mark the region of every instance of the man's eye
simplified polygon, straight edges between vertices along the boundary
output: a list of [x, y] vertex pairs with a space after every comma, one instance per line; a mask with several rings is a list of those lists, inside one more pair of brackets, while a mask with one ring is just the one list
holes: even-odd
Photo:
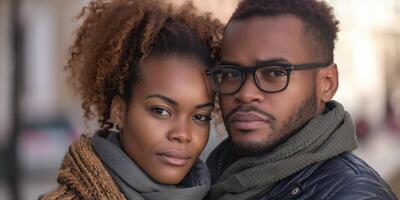
[[165, 116], [169, 116], [171, 115], [166, 109], [159, 107], [154, 107], [150, 109], [152, 110], [151, 111], [159, 115]]
[[194, 120], [202, 121], [203, 122], [207, 122], [211, 121], [211, 117], [207, 115], [204, 115], [198, 114], [194, 116]]
[[285, 70], [280, 67], [266, 67], [268, 68], [263, 68], [258, 71], [257, 70], [258, 77], [260, 74], [262, 78], [267, 80], [273, 78], [281, 78], [287, 76], [287, 74], [286, 70]]
[[269, 76], [274, 77], [286, 76], [286, 72], [281, 70], [272, 70], [269, 72]]
[[237, 72], [230, 71], [228, 72], [224, 72], [223, 75], [223, 79], [228, 80], [230, 80], [235, 79], [239, 77], [239, 73]]

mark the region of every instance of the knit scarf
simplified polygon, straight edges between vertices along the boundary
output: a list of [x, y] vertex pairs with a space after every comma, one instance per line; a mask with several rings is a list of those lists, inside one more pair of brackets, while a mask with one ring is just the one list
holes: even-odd
[[350, 116], [339, 103], [333, 101], [326, 104], [326, 112], [314, 118], [303, 128], [273, 150], [260, 156], [246, 157], [238, 159], [232, 163], [233, 160], [236, 156], [234, 152], [232, 143], [229, 138], [222, 142], [212, 153], [207, 161], [212, 176], [213, 182], [208, 198], [212, 200], [216, 199], [227, 200], [248, 199], [257, 195], [268, 191], [277, 182], [313, 164], [327, 160], [340, 154], [345, 152], [349, 152], [355, 149], [357, 144], [354, 125]]
[[155, 182], [145, 173], [141, 170], [133, 160], [125, 153], [121, 147], [116, 132], [111, 132], [106, 136], [104, 137], [99, 134], [95, 134], [92, 141], [92, 145], [94, 149], [103, 162], [120, 189], [129, 200], [162, 200], [198, 200], [203, 199], [208, 192], [211, 184], [210, 175], [205, 163], [199, 160], [179, 185], [166, 185]]
[[71, 145], [63, 160], [57, 180], [60, 185], [59, 189], [42, 199], [54, 199], [52, 197], [67, 198], [63, 195], [68, 193], [73, 194], [74, 198], [85, 200], [102, 199], [125, 200], [124, 196], [120, 191], [110, 175], [104, 167], [102, 163], [93, 150], [91, 146], [91, 140], [88, 136], [83, 136]]

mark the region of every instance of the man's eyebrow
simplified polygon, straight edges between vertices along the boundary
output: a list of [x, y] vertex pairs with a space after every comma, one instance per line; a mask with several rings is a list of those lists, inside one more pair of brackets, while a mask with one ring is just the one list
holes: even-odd
[[214, 102], [209, 102], [204, 104], [198, 105], [194, 108], [199, 109], [206, 107], [213, 107], [214, 106]]
[[[273, 58], [269, 58], [264, 60], [256, 60], [255, 65], [256, 63], [256, 66], [272, 63], [286, 63], [290, 62], [286, 59], [281, 57], [277, 57]], [[219, 63], [222, 65], [227, 65], [240, 66], [244, 66], [236, 62], [232, 61], [223, 60]]]
[[231, 61], [225, 61], [223, 59], [220, 63], [220, 65], [230, 65], [237, 66], [241, 66], [241, 64]]
[[148, 99], [153, 98], [157, 98], [167, 102], [170, 104], [174, 105], [175, 106], [179, 104], [175, 101], [163, 95], [159, 94], [152, 94], [154, 95], [149, 95], [145, 98]]
[[268, 64], [273, 63], [286, 63], [290, 62], [286, 59], [281, 57], [274, 57], [276, 58], [271, 58], [264, 60], [257, 60], [256, 63], [257, 66], [260, 65]]

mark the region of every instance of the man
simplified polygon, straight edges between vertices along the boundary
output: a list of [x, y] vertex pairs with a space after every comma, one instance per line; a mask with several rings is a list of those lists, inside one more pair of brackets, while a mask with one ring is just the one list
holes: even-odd
[[214, 90], [218, 93], [223, 117], [229, 136], [211, 154], [207, 162], [212, 175], [213, 185], [208, 196], [209, 199], [338, 199], [397, 199], [390, 188], [378, 174], [364, 162], [350, 153], [357, 145], [354, 126], [349, 115], [339, 103], [331, 100], [338, 88], [338, 72], [333, 56], [334, 44], [338, 30], [338, 23], [333, 14], [332, 8], [325, 3], [317, 0], [242, 0], [225, 29], [222, 48], [221, 65], [206, 70]]

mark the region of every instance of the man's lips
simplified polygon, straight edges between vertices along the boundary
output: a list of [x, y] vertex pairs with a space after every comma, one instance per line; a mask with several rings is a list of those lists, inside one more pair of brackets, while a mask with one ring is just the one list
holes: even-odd
[[158, 155], [160, 157], [161, 161], [170, 165], [177, 166], [181, 166], [185, 165], [190, 161], [192, 157], [187, 152], [178, 150], [165, 150], [167, 151], [162, 151], [155, 154]]
[[271, 122], [267, 119], [255, 113], [251, 112], [235, 112], [230, 118], [229, 123], [231, 127], [236, 129], [243, 130], [252, 130], [258, 128], [259, 126], [263, 126]]

